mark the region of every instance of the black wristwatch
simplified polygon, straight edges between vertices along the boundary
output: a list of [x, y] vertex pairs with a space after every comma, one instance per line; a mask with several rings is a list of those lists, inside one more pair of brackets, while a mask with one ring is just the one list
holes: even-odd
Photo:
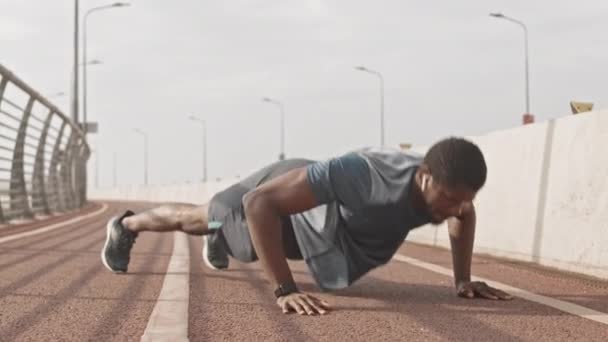
[[297, 287], [295, 283], [293, 282], [290, 282], [286, 283], [281, 283], [274, 292], [274, 293], [276, 297], [277, 298], [288, 295], [292, 293], [299, 292]]

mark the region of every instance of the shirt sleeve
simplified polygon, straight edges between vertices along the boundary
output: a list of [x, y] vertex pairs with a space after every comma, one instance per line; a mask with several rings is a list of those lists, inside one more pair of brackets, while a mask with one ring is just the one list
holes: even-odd
[[363, 207], [369, 202], [371, 193], [371, 184], [370, 167], [366, 160], [357, 153], [352, 152], [339, 157], [311, 164], [307, 168], [307, 176], [312, 189], [313, 193], [320, 205], [336, 201], [348, 208], [352, 210]]

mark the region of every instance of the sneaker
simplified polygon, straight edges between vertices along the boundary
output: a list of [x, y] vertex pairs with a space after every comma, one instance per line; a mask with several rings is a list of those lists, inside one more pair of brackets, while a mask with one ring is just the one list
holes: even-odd
[[211, 234], [203, 236], [203, 246], [202, 255], [204, 263], [210, 268], [215, 270], [226, 269], [229, 265], [228, 255], [224, 249], [222, 244], [219, 240], [217, 234]]
[[127, 268], [130, 260], [130, 252], [137, 236], [137, 233], [132, 232], [125, 228], [121, 222], [126, 217], [134, 215], [133, 211], [127, 211], [121, 216], [112, 217], [107, 224], [107, 237], [101, 253], [101, 258], [104, 265], [107, 268], [111, 271], [117, 273], [122, 273], [127, 272]]

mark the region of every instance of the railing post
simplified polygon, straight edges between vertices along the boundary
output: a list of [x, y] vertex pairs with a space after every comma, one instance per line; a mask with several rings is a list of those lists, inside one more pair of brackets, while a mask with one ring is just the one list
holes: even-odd
[[51, 159], [49, 166], [49, 174], [48, 178], [51, 191], [47, 191], [47, 194], [51, 192], [54, 194], [55, 200], [52, 207], [53, 211], [65, 211], [67, 206], [65, 202], [65, 198], [62, 193], [60, 187], [61, 181], [59, 173], [58, 168], [61, 164], [60, 162], [63, 157], [61, 150], [61, 143], [65, 129], [67, 125], [67, 121], [64, 121], [59, 131], [58, 136], [55, 142]]
[[74, 148], [75, 138], [74, 130], [72, 127], [70, 134], [67, 144], [63, 152], [63, 157], [61, 161], [61, 171], [60, 175], [61, 181], [61, 189], [65, 199], [66, 206], [68, 210], [75, 208], [75, 198], [73, 189], [72, 176]]
[[75, 203], [73, 204], [77, 207], [81, 207], [83, 202], [82, 190], [81, 185], [81, 180], [83, 176], [81, 168], [81, 139], [76, 137], [73, 149], [74, 153], [72, 157], [73, 167], [72, 181], [74, 192]]
[[[4, 94], [5, 89], [8, 82], [8, 78], [5, 76], [4, 75], [0, 81], [0, 103], [1, 105]], [[0, 197], [0, 223], [4, 223], [6, 220], [3, 213], [2, 203], [1, 196]]]
[[34, 97], [30, 96], [26, 107], [18, 130], [14, 148], [13, 159], [11, 170], [10, 190], [10, 205], [11, 211], [18, 210], [21, 212], [21, 216], [30, 218], [33, 217], [30, 207], [26, 186], [24, 171], [24, 147], [28, 122], [34, 102]]
[[78, 200], [78, 204], [81, 208], [86, 202], [87, 198], [87, 172], [86, 165], [87, 161], [90, 156], [90, 152], [84, 143], [84, 139], [79, 139], [79, 143], [77, 149], [78, 153], [76, 158], [77, 162], [77, 174], [76, 185]]
[[45, 184], [44, 170], [45, 163], [44, 152], [44, 148], [46, 145], [47, 136], [51, 121], [53, 117], [53, 112], [51, 109], [44, 123], [44, 126], [39, 139], [36, 155], [32, 180], [32, 208], [41, 208], [44, 214], [50, 214]]

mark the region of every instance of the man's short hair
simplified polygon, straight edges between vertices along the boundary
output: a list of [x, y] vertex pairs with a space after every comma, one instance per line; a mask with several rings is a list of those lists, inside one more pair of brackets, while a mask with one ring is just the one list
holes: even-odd
[[424, 162], [429, 168], [434, 180], [446, 186], [459, 186], [463, 185], [474, 191], [481, 189], [485, 183], [487, 174], [487, 167], [482, 153], [478, 146], [466, 139], [454, 137], [451, 137], [440, 141], [433, 145], [425, 155]]

